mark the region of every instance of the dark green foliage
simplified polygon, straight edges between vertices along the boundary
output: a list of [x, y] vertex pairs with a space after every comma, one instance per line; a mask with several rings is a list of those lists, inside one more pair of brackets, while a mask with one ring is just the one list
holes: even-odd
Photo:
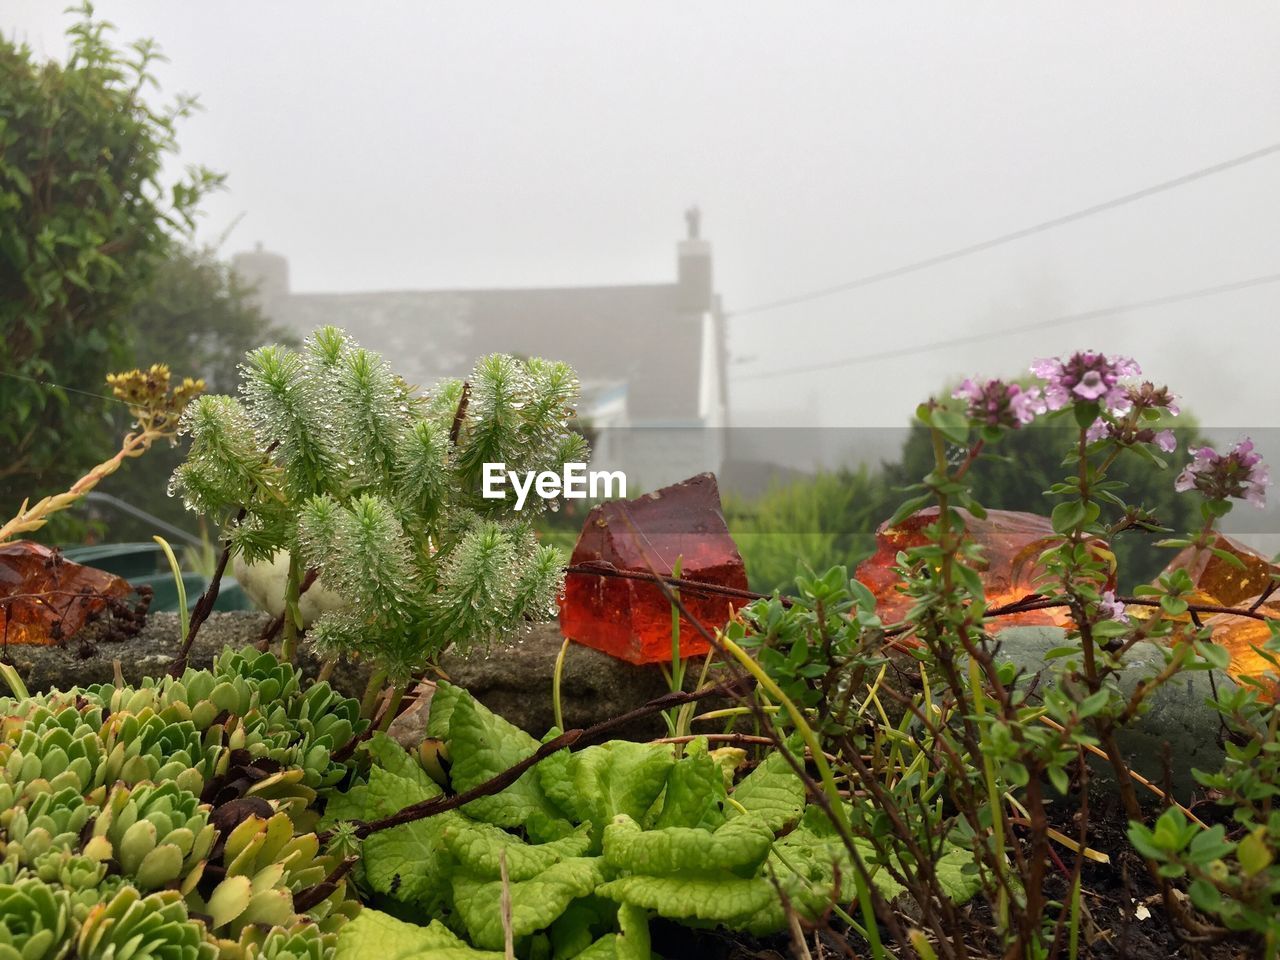
[[109, 452], [114, 424], [111, 404], [45, 384], [45, 380], [98, 393], [109, 368], [129, 366], [128, 312], [172, 250], [175, 238], [189, 233], [199, 201], [220, 179], [201, 167], [171, 186], [162, 181], [162, 166], [175, 149], [175, 124], [192, 109], [193, 101], [180, 97], [166, 107], [151, 106], [142, 94], [154, 81], [148, 71], [159, 55], [149, 41], [139, 41], [120, 51], [109, 42], [106, 23], [94, 21], [87, 6], [68, 32], [72, 50], [66, 63], [39, 63], [30, 49], [0, 37], [0, 371], [13, 375], [0, 378], [0, 441], [8, 451], [0, 475], [0, 507], [9, 512], [37, 490], [59, 489]]

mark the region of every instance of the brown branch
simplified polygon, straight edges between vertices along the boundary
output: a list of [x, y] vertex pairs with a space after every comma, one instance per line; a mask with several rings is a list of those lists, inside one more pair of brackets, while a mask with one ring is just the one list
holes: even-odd
[[[211, 613], [218, 597], [221, 581], [229, 561], [232, 545], [229, 535], [224, 541], [224, 545], [211, 580], [192, 611], [187, 634], [177, 655], [169, 668], [170, 676], [180, 677], [187, 667], [190, 651], [199, 629]], [[237, 525], [245, 519], [247, 512], [246, 507], [241, 507], [234, 522]]]
[[450, 431], [450, 446], [456, 446], [461, 432], [461, 428], [465, 418], [469, 402], [470, 392], [470, 382], [463, 381], [459, 403], [454, 418]]
[[[721, 596], [748, 601], [772, 599], [770, 595], [758, 593], [753, 591], [693, 580], [638, 571], [620, 570], [602, 561], [589, 561], [585, 563], [567, 565], [564, 569], [565, 573], [633, 580], [655, 583], [663, 583], [672, 587], [703, 595]], [[779, 596], [784, 606], [791, 606], [794, 601], [787, 596]]]

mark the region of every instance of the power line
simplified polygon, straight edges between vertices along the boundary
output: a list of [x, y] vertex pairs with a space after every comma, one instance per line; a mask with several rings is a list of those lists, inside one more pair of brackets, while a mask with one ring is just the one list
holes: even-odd
[[1102, 202], [1086, 208], [989, 239], [904, 265], [864, 276], [835, 285], [727, 312], [727, 316], [733, 318], [759, 313], [820, 299], [933, 267], [1074, 222], [1229, 170], [1280, 152], [1280, 141], [1254, 151], [1152, 186]]
[[129, 406], [128, 402], [116, 397], [84, 390], [47, 380], [16, 373], [9, 371], [0, 370], [0, 375], [15, 380], [27, 382], [50, 390], [57, 389], [70, 393], [77, 394], [87, 397]]
[[762, 379], [834, 369], [931, 352], [951, 347], [970, 344], [1088, 320], [1123, 312], [1142, 310], [1215, 296], [1244, 289], [1280, 282], [1280, 273], [1274, 273], [1211, 287], [1103, 308], [1060, 316], [1015, 327], [972, 334], [924, 344], [776, 370], [769, 370], [737, 375], [736, 380]]

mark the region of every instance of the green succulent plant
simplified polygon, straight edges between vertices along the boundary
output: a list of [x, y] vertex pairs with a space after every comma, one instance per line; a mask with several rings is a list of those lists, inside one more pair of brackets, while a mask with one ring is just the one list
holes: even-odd
[[227, 960], [256, 960], [260, 956], [330, 960], [337, 930], [359, 909], [340, 870], [342, 858], [322, 851], [315, 833], [318, 793], [347, 775], [349, 767], [332, 756], [365, 729], [357, 704], [323, 683], [305, 686], [294, 667], [251, 650], [224, 653], [211, 668], [127, 685], [106, 684], [0, 701], [0, 919], [0, 960], [56, 960], [67, 955], [105, 960], [204, 960], [219, 954]]
[[130, 788], [121, 784], [111, 791], [93, 826], [93, 837], [85, 846], [86, 855], [99, 860], [115, 859], [124, 873], [144, 892], [167, 886], [182, 878], [184, 890], [193, 884], [192, 872], [198, 871], [214, 845], [216, 831], [196, 796], [174, 783], [145, 784]]
[[190, 918], [181, 894], [175, 891], [162, 891], [143, 897], [133, 886], [124, 886], [111, 899], [94, 908], [81, 926], [76, 942], [76, 952], [80, 960], [215, 960], [218, 948], [206, 939], [202, 925]]
[[66, 893], [34, 877], [0, 885], [0, 960], [59, 960], [69, 952], [71, 945], [70, 935], [72, 920], [69, 899]]

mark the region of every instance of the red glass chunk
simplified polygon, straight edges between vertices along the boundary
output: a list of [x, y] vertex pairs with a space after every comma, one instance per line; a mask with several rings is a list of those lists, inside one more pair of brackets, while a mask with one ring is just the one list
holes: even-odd
[[90, 618], [103, 611], [110, 599], [122, 599], [132, 591], [128, 582], [117, 576], [63, 559], [58, 551], [36, 543], [21, 541], [0, 546], [0, 633], [4, 644], [49, 645], [70, 639]]
[[[679, 559], [683, 579], [746, 590], [748, 585], [743, 561], [726, 527], [715, 477], [707, 472], [632, 500], [612, 501], [596, 506], [588, 516], [570, 561], [574, 565], [590, 564], [640, 574], [672, 575]], [[568, 573], [560, 606], [560, 625], [565, 637], [636, 664], [671, 661], [672, 606], [654, 582], [582, 573]], [[721, 596], [702, 595], [685, 588], [680, 597], [692, 615], [711, 632], [723, 626], [735, 608], [745, 603]], [[709, 645], [683, 616], [680, 628], [680, 657], [706, 654]]]
[[[992, 607], [1011, 603], [1038, 592], [1037, 581], [1044, 573], [1037, 563], [1038, 557], [1056, 538], [1048, 518], [1025, 512], [989, 510], [985, 518], [978, 519], [964, 510], [958, 510], [973, 541], [983, 548], [979, 572], [984, 585], [986, 601]], [[913, 602], [901, 592], [902, 579], [895, 569], [899, 551], [928, 543], [926, 529], [938, 520], [938, 508], [930, 507], [913, 514], [895, 526], [882, 525], [877, 531], [877, 548], [875, 554], [858, 566], [854, 576], [876, 596], [878, 613], [886, 623], [902, 619]], [[990, 630], [1016, 625], [1065, 625], [1068, 621], [1062, 609], [1027, 611], [999, 618], [987, 624]]]

